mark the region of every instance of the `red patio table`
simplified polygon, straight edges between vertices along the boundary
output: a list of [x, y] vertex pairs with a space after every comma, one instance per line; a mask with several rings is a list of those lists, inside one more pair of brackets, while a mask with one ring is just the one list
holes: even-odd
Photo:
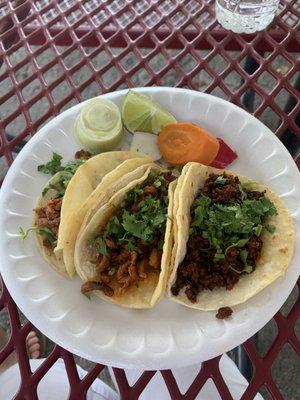
[[[209, 0], [151, 0], [13, 0], [0, 2], [0, 160], [4, 169], [8, 169], [18, 151], [45, 122], [65, 109], [89, 96], [112, 91], [127, 87], [157, 85], [186, 87], [220, 96], [244, 108], [269, 125], [286, 146], [300, 167], [299, 89], [300, 83], [299, 62], [295, 56], [299, 49], [300, 0], [282, 0], [277, 17], [268, 29], [253, 35], [238, 35], [223, 29], [215, 20], [214, 2]], [[17, 308], [0, 277], [0, 311], [6, 307], [9, 314], [12, 333], [9, 342], [0, 352], [0, 365], [12, 351], [16, 349], [21, 375], [21, 385], [15, 399], [37, 399], [37, 384], [60, 356], [64, 359], [70, 384], [70, 399], [84, 399], [89, 386], [103, 369], [105, 365], [96, 364], [82, 381], [78, 378], [73, 355], [57, 345], [37, 373], [31, 374], [25, 346], [25, 337], [32, 328], [30, 321], [21, 326]], [[263, 385], [267, 388], [272, 399], [284, 399], [272, 377], [271, 368], [285, 344], [289, 343], [297, 355], [300, 355], [300, 344], [294, 330], [300, 314], [300, 296], [286, 316], [279, 312], [273, 317], [279, 332], [266, 354], [261, 358], [252, 339], [242, 345], [252, 363], [252, 379], [241, 400], [252, 399]], [[208, 379], [212, 378], [222, 398], [226, 400], [232, 398], [219, 371], [219, 357], [202, 364], [201, 370], [185, 394], [181, 394], [171, 371], [145, 371], [134, 386], [130, 387], [122, 370], [115, 368], [114, 372], [122, 399], [137, 399], [155, 373], [161, 373], [172, 399], [193, 400]]]

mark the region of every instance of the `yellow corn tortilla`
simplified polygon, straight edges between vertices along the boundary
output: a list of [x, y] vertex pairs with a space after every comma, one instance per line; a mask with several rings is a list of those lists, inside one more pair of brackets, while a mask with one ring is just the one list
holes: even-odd
[[[159, 301], [164, 294], [170, 271], [170, 261], [173, 242], [172, 223], [173, 197], [177, 181], [174, 181], [169, 184], [168, 193], [169, 199], [168, 212], [162, 258], [161, 263], [161, 271], [150, 273], [145, 281], [141, 281], [138, 287], [132, 286], [122, 295], [115, 295], [111, 297], [106, 296], [102, 291], [94, 291], [94, 293], [103, 299], [121, 306], [131, 308], [151, 308]], [[88, 239], [93, 232], [98, 231], [101, 227], [105, 226], [111, 215], [115, 213], [116, 208], [120, 207], [128, 192], [137, 185], [145, 181], [151, 171], [161, 171], [161, 168], [154, 164], [150, 165], [142, 166], [138, 169], [140, 177], [130, 182], [127, 186], [116, 193], [104, 206], [100, 207], [92, 217], [88, 224], [78, 237], [75, 249], [75, 261], [76, 271], [83, 281], [94, 281], [98, 278], [96, 269], [94, 264], [89, 261], [90, 251], [89, 247], [87, 243]], [[113, 285], [110, 286], [115, 289]]]
[[[53, 251], [43, 245], [43, 237], [36, 234], [39, 248], [47, 262], [58, 272], [64, 276], [73, 277], [75, 273], [74, 256], [74, 249], [77, 236], [86, 213], [96, 199], [103, 201], [103, 204], [118, 190], [127, 185], [126, 181], [122, 181], [122, 177], [140, 166], [152, 160], [149, 157], [138, 152], [124, 151], [114, 151], [100, 154], [89, 159], [84, 164], [80, 166], [68, 184], [62, 203], [58, 236], [57, 245]], [[44, 206], [50, 199], [55, 197], [55, 191], [51, 189], [47, 192], [45, 196], [38, 199], [36, 207]], [[47, 183], [55, 183], [60, 176], [60, 171]], [[111, 191], [110, 186], [114, 184]]]
[[261, 191], [266, 190], [265, 196], [269, 198], [274, 204], [277, 210], [278, 214], [270, 218], [269, 223], [276, 226], [276, 231], [272, 234], [265, 232], [262, 237], [263, 243], [262, 251], [254, 272], [247, 274], [243, 274], [237, 284], [230, 291], [225, 288], [216, 288], [211, 291], [207, 290], [199, 292], [196, 303], [191, 303], [184, 293], [184, 287], [177, 296], [172, 295], [171, 288], [176, 280], [178, 266], [184, 260], [186, 252], [186, 247], [189, 236], [190, 216], [190, 209], [199, 190], [204, 184], [210, 173], [219, 174], [225, 173], [238, 176], [241, 182], [250, 180], [248, 178], [235, 174], [230, 171], [225, 171], [195, 163], [189, 163], [183, 168], [182, 175], [183, 177], [179, 183], [175, 192], [175, 197], [178, 203], [174, 206], [177, 210], [174, 216], [174, 231], [176, 236], [174, 240], [177, 245], [173, 248], [172, 260], [173, 268], [168, 285], [168, 296], [173, 300], [189, 307], [201, 310], [217, 310], [222, 307], [229, 306], [233, 306], [244, 302], [251, 298], [284, 274], [290, 262], [293, 255], [295, 242], [295, 231], [293, 222], [288, 209], [284, 202], [273, 192], [261, 184], [257, 183], [257, 190]]

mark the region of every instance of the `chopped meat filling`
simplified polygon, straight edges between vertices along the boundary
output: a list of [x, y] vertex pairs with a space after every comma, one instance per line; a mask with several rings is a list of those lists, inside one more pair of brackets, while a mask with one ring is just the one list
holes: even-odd
[[89, 159], [92, 155], [89, 151], [82, 149], [78, 151], [75, 154], [75, 159], [81, 159], [86, 160], [84, 159]]
[[233, 311], [232, 310], [230, 307], [221, 307], [218, 311], [216, 315], [216, 318], [219, 319], [225, 319], [231, 316]]
[[103, 291], [105, 295], [110, 297], [114, 295], [114, 292], [112, 288], [103, 282], [93, 282], [90, 281], [85, 283], [81, 286], [81, 292], [84, 294], [88, 293], [94, 290], [98, 290]]
[[[57, 237], [60, 221], [60, 215], [62, 202], [62, 198], [57, 198], [48, 201], [46, 205], [42, 207], [34, 209], [36, 215], [35, 224], [36, 226], [50, 229], [53, 234]], [[44, 243], [48, 248], [50, 243], [46, 238]]]
[[[253, 272], [260, 257], [263, 243], [261, 237], [261, 231], [268, 216], [276, 214], [276, 210], [273, 204], [264, 196], [264, 192], [249, 190], [242, 186], [238, 177], [224, 174], [220, 176], [211, 174], [207, 179], [192, 207], [191, 212], [192, 220], [190, 236], [188, 241], [186, 254], [184, 259], [178, 267], [176, 280], [171, 289], [173, 295], [177, 296], [182, 289], [189, 300], [193, 303], [197, 302], [197, 295], [205, 290], [212, 290], [223, 287], [230, 291], [238, 281], [242, 275]], [[240, 233], [236, 227], [237, 217], [235, 213], [243, 213], [245, 232]], [[215, 236], [211, 236], [206, 224], [203, 220], [211, 217], [212, 213], [216, 213], [218, 219], [212, 220], [210, 228], [215, 229]], [[219, 310], [216, 318], [224, 318], [231, 315], [232, 310], [226, 307]], [[257, 212], [246, 219], [250, 212], [254, 213], [256, 208], [260, 207], [262, 198], [265, 202]], [[231, 219], [222, 220], [226, 212], [233, 213]], [[242, 209], [244, 200], [246, 209]], [[232, 241], [226, 243], [227, 239]], [[256, 220], [256, 226], [253, 221]]]

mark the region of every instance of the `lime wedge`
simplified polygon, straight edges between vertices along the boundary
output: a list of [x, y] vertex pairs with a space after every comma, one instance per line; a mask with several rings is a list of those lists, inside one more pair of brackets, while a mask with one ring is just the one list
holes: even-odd
[[82, 109], [76, 121], [75, 127], [77, 135], [80, 141], [86, 145], [91, 151], [96, 152], [106, 151], [115, 149], [123, 137], [123, 129], [120, 111], [116, 105], [109, 100], [100, 98], [89, 100]]
[[126, 129], [132, 132], [137, 132], [137, 131], [157, 134], [162, 128], [171, 123], [176, 123], [176, 118], [158, 104], [145, 95], [129, 90], [125, 98], [122, 109], [122, 119]]

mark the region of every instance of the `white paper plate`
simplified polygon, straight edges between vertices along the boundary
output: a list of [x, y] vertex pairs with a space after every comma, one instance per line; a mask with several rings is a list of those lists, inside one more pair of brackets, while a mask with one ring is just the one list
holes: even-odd
[[[73, 353], [93, 361], [121, 367], [152, 369], [162, 369], [182, 366], [206, 360], [229, 350], [243, 342], [261, 329], [282, 305], [291, 291], [299, 274], [300, 260], [299, 233], [297, 240], [296, 253], [284, 279], [280, 279], [252, 299], [234, 309], [231, 320], [217, 320], [214, 312], [204, 312], [192, 310], [165, 299], [152, 310], [130, 310], [121, 308], [95, 298], [90, 301], [80, 294], [80, 279], [68, 280], [57, 275], [42, 259], [32, 238], [22, 242], [18, 234], [19, 226], [27, 227], [31, 225], [32, 211], [35, 201], [47, 179], [45, 175], [37, 172], [37, 165], [50, 159], [53, 151], [63, 154], [65, 161], [70, 160], [80, 147], [73, 135], [74, 121], [84, 102], [71, 108], [52, 120], [33, 137], [18, 156], [7, 174], [1, 194], [0, 237], [1, 272], [10, 293], [21, 310], [32, 323], [48, 337]], [[179, 120], [185, 120], [197, 123], [226, 141], [238, 154], [238, 158], [230, 167], [236, 172], [261, 181], [282, 197], [290, 209], [299, 232], [300, 216], [300, 178], [297, 168], [288, 152], [271, 131], [251, 115], [230, 103], [209, 95], [183, 89], [152, 87], [137, 90], [150, 96], [171, 112]], [[103, 96], [120, 105], [126, 92], [120, 91]]]

